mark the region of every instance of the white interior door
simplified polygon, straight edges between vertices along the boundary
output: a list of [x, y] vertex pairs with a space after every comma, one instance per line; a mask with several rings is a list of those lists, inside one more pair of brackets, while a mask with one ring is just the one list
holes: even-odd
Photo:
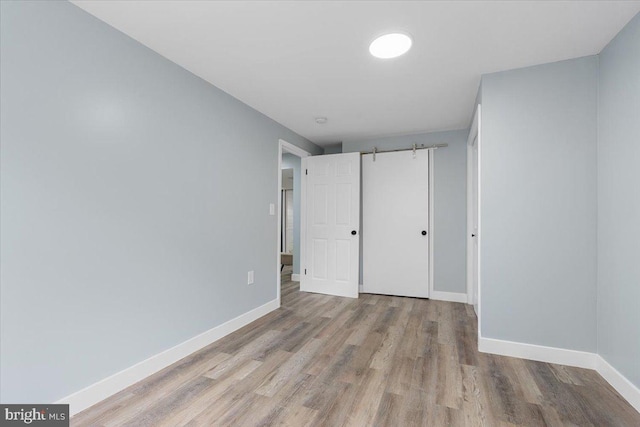
[[355, 153], [340, 154], [309, 157], [302, 159], [302, 167], [306, 183], [305, 223], [306, 239], [305, 262], [303, 274], [301, 278], [301, 291], [313, 292], [357, 298], [358, 294], [360, 219], [360, 153]]
[[411, 151], [383, 153], [376, 154], [374, 162], [373, 155], [369, 154], [362, 157], [363, 226], [363, 292], [426, 298], [429, 294], [429, 191], [428, 150], [418, 150], [415, 154]]

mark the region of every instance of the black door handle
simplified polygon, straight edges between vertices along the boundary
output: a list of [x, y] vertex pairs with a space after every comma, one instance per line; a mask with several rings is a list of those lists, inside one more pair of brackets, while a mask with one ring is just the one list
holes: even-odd
[[424, 236], [427, 235], [427, 231], [424, 230], [420, 233]]
[[476, 234], [471, 234], [471, 237], [476, 237]]
[[356, 230], [352, 230], [351, 233], [351, 235], [356, 235], [357, 233], [357, 231]]

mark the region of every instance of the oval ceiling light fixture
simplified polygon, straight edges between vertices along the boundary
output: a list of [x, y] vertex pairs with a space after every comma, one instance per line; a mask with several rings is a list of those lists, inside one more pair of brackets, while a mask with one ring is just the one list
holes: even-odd
[[316, 123], [322, 125], [327, 123], [328, 119], [325, 117], [316, 117], [315, 120]]
[[369, 45], [369, 52], [375, 57], [383, 59], [388, 59], [397, 57], [402, 55], [409, 51], [412, 45], [412, 40], [410, 36], [404, 33], [389, 33], [378, 37]]

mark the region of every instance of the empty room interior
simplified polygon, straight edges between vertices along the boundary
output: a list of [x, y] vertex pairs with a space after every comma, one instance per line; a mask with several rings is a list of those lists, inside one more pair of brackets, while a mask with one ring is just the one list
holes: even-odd
[[0, 1], [0, 425], [145, 426], [640, 426], [640, 1], [84, 1]]

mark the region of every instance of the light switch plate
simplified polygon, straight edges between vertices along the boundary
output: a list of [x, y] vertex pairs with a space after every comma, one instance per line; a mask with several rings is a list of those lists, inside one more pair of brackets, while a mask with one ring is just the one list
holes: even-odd
[[269, 206], [269, 214], [271, 215], [275, 215], [275, 204], [271, 203]]

